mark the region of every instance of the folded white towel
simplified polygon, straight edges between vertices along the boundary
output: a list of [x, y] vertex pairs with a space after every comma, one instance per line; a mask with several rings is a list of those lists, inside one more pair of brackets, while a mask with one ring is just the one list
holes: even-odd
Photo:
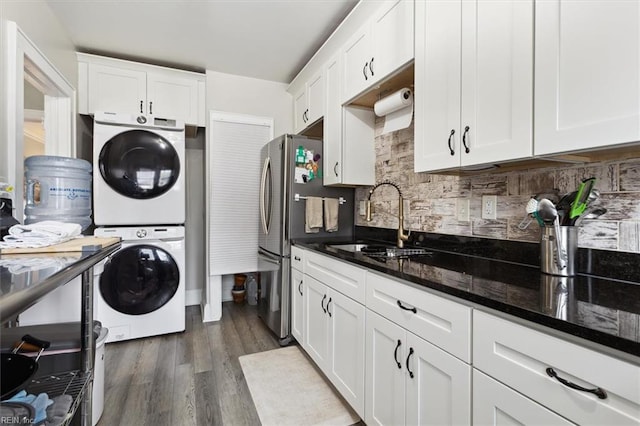
[[9, 234], [4, 237], [4, 241], [0, 242], [0, 248], [32, 248], [45, 247], [67, 241], [81, 235], [81, 225], [74, 223], [67, 223], [55, 221], [44, 221], [28, 225], [15, 225], [9, 228]]
[[317, 233], [323, 225], [323, 202], [322, 198], [318, 197], [313, 197], [309, 196], [306, 198], [305, 219], [305, 233]]
[[324, 198], [324, 208], [325, 232], [334, 232], [338, 231], [339, 200], [334, 198]]

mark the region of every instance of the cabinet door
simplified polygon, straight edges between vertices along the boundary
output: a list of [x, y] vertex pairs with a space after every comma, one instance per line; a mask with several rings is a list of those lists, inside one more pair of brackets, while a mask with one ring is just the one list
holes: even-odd
[[147, 92], [148, 114], [162, 118], [182, 120], [187, 124], [198, 125], [198, 83], [195, 79], [181, 78], [176, 76], [153, 73], [147, 73]]
[[290, 289], [292, 298], [291, 309], [291, 331], [294, 338], [301, 344], [303, 344], [304, 318], [304, 294], [306, 290], [304, 286], [304, 277], [302, 272], [293, 268], [291, 270], [291, 289]]
[[374, 55], [370, 60], [370, 68], [372, 79], [370, 84], [387, 76], [414, 58], [414, 2], [409, 0], [386, 0], [374, 18], [372, 24]]
[[340, 55], [336, 55], [325, 65], [324, 82], [326, 97], [325, 114], [323, 124], [323, 146], [324, 168], [324, 185], [332, 185], [342, 183], [342, 113], [341, 68]]
[[640, 2], [634, 1], [616, 0], [583, 1], [549, 0], [536, 2], [535, 21], [535, 154], [540, 155], [600, 147], [640, 140], [640, 20]]
[[366, 88], [372, 82], [372, 78], [370, 66], [370, 61], [373, 56], [372, 40], [369, 22], [359, 29], [347, 42], [343, 48], [343, 70], [344, 96], [342, 104], [352, 99]]
[[94, 113], [99, 111], [131, 114], [134, 115], [147, 114], [146, 72], [95, 64], [89, 64], [88, 92], [89, 112]]
[[367, 387], [366, 392], [365, 421], [367, 425], [400, 425], [405, 424], [405, 378], [404, 361], [408, 353], [408, 344], [405, 337], [405, 330], [388, 320], [366, 309], [366, 379]]
[[416, 13], [415, 90], [415, 135], [414, 146], [415, 150], [414, 167], [416, 172], [451, 168], [459, 166], [460, 162], [460, 95], [461, 61], [460, 57], [461, 47], [461, 0], [455, 1], [416, 1], [415, 6]]
[[294, 129], [295, 133], [299, 133], [303, 131], [308, 123], [306, 118], [308, 113], [307, 106], [307, 99], [306, 84], [299, 92], [294, 95]]
[[305, 275], [305, 292], [303, 292], [304, 302], [304, 314], [305, 318], [304, 323], [303, 338], [305, 343], [304, 347], [310, 356], [323, 371], [327, 369], [328, 347], [329, 340], [328, 331], [328, 316], [326, 310], [326, 305], [328, 298], [326, 286], [312, 277]]
[[323, 70], [322, 69], [311, 78], [307, 83], [307, 103], [308, 107], [307, 120], [307, 125], [312, 124], [323, 117], [325, 108], [325, 94], [323, 74]]
[[[406, 424], [413, 425], [471, 425], [471, 366], [463, 362], [422, 339], [408, 332], [407, 337], [407, 343], [410, 354], [406, 355], [405, 367], [408, 371], [406, 377]], [[413, 373], [413, 378], [409, 372]]]
[[330, 291], [327, 306], [327, 313], [329, 317], [330, 331], [329, 329], [330, 367], [329, 376], [336, 388], [360, 417], [364, 417], [365, 395], [364, 377], [365, 365], [365, 310], [364, 306], [335, 291]]
[[533, 152], [533, 21], [534, 8], [533, 0], [505, 1], [462, 1], [462, 84], [461, 139], [461, 167], [531, 157]]
[[573, 424], [551, 411], [474, 369], [473, 374], [473, 424], [485, 426], [489, 425], [500, 426], [506, 425], [510, 426], [521, 425], [573, 425]]

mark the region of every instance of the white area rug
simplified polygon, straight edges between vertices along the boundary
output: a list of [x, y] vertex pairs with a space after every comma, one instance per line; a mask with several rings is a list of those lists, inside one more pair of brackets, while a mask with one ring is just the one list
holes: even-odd
[[297, 345], [238, 357], [260, 419], [263, 426], [303, 426], [320, 425], [343, 426], [352, 425], [360, 420], [358, 416], [336, 393], [309, 361]]

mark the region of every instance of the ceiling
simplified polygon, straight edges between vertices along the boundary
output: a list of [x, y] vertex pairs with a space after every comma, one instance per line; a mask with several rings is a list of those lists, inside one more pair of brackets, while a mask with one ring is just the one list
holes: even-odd
[[286, 83], [290, 83], [297, 74], [359, 0], [109, 0], [94, 1], [80, 0], [48, 0], [49, 5], [68, 32], [78, 51], [203, 72], [208, 70]]

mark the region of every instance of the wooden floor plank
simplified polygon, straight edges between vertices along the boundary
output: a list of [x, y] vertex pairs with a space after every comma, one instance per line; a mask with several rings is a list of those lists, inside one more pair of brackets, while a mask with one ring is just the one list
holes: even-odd
[[174, 398], [172, 404], [171, 416], [173, 425], [198, 426], [196, 415], [196, 398], [195, 375], [192, 364], [182, 364], [175, 367], [175, 371], [176, 375], [174, 383], [175, 383]]

